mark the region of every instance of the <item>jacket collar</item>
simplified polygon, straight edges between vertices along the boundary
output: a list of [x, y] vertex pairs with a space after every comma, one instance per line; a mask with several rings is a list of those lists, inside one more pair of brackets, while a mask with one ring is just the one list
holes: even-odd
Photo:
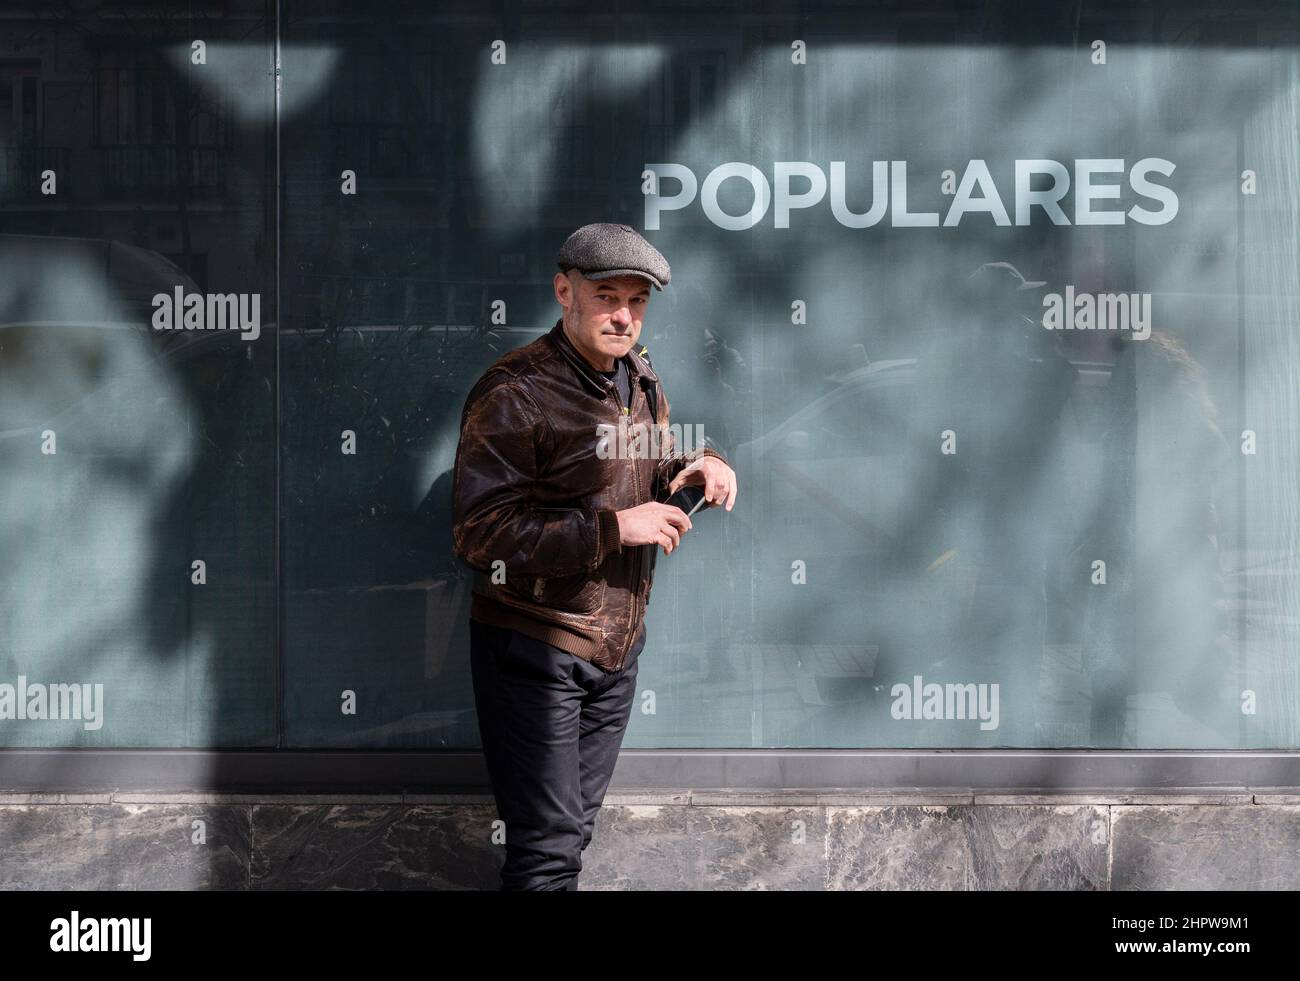
[[[573, 346], [564, 331], [561, 317], [546, 335], [563, 356], [571, 363], [581, 378], [598, 394], [604, 395], [612, 383], [599, 374]], [[640, 379], [644, 378], [653, 385], [658, 382], [658, 377], [646, 360], [639, 355], [631, 352], [620, 359], [627, 365], [633, 385], [640, 384]], [[639, 350], [641, 346], [639, 342], [635, 350]]]

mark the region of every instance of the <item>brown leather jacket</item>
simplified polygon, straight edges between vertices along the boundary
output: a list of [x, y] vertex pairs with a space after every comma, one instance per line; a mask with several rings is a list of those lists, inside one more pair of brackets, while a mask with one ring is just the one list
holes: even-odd
[[625, 355], [632, 384], [630, 415], [623, 414], [615, 384], [597, 373], [573, 347], [558, 320], [549, 333], [498, 358], [475, 384], [465, 401], [454, 471], [453, 550], [474, 572], [470, 617], [479, 621], [509, 627], [552, 644], [611, 672], [622, 667], [641, 629], [651, 587], [656, 546], [622, 546], [615, 512], [664, 497], [669, 482], [687, 465], [703, 455], [723, 456], [709, 447], [697, 447], [683, 455], [666, 437], [657, 457], [602, 459], [597, 450], [600, 424], [624, 430], [630, 443], [634, 426], [654, 423], [646, 390], [654, 388], [659, 426], [668, 426], [669, 404], [658, 377], [641, 354]]

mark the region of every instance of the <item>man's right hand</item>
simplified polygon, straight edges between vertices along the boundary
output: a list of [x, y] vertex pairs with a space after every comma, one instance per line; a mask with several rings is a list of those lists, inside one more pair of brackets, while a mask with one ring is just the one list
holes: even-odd
[[679, 507], [657, 502], [649, 502], [632, 508], [616, 512], [619, 526], [621, 545], [661, 545], [666, 556], [680, 544], [680, 535], [693, 526], [689, 518]]

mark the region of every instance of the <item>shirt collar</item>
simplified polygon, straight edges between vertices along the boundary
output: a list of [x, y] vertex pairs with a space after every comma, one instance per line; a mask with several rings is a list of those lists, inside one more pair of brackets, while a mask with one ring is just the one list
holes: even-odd
[[[581, 377], [602, 395], [613, 382], [598, 373], [574, 347], [564, 332], [562, 319], [560, 317], [547, 335], [556, 347], [576, 369]], [[634, 351], [620, 358], [627, 366], [633, 385], [639, 384], [639, 379], [644, 378], [652, 384], [658, 383], [658, 377], [645, 359], [638, 352], [644, 347], [638, 343]]]

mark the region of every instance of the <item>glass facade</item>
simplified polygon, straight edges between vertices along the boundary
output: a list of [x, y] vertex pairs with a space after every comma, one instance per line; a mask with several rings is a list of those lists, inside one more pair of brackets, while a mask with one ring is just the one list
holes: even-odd
[[498, 354], [534, 340], [555, 322], [554, 254], [571, 230], [590, 221], [628, 222], [673, 264], [671, 286], [652, 296], [642, 336], [680, 424], [698, 427], [738, 473], [737, 508], [698, 516], [680, 551], [659, 556], [627, 748], [927, 748], [1300, 749], [1300, 59], [1294, 6], [1061, 5], [1029, 18], [1013, 4], [846, 5], [649, 4], [600, 11], [562, 3], [361, 5], [296, 1], [118, 5], [90, 1], [53, 15], [11, 4], [0, 34], [0, 747], [472, 749], [479, 745], [468, 663], [469, 572], [450, 553], [451, 474], [465, 394]]

